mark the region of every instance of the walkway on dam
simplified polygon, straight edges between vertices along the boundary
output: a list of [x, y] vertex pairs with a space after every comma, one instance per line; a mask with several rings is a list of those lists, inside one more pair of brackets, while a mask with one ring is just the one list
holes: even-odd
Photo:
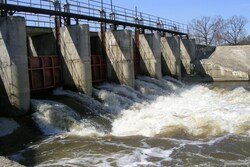
[[111, 0], [111, 4], [105, 3], [102, 1], [92, 0], [88, 0], [87, 2], [75, 0], [67, 0], [64, 2], [57, 0], [39, 0], [35, 1], [25, 0], [0, 0], [0, 10], [2, 16], [7, 15], [20, 15], [26, 17], [26, 22], [32, 26], [49, 27], [54, 27], [54, 21], [51, 16], [58, 16], [63, 19], [65, 25], [71, 24], [73, 21], [77, 24], [82, 22], [86, 22], [92, 26], [92, 28], [100, 28], [99, 24], [96, 24], [99, 22], [112, 25], [115, 30], [119, 25], [123, 28], [138, 28], [144, 31], [144, 30], [155, 31], [188, 37], [187, 31], [187, 25], [177, 22], [163, 18], [151, 15], [141, 12], [137, 11], [137, 8], [134, 10], [127, 9], [113, 5]]

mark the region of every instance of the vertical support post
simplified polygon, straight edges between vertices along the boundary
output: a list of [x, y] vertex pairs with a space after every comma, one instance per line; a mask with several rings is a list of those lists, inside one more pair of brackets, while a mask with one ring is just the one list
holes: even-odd
[[[106, 24], [105, 22], [101, 22], [100, 27], [101, 25], [101, 37], [102, 49], [104, 55], [106, 52], [106, 40], [105, 36], [106, 28]], [[103, 8], [103, 0], [101, 2], [100, 17], [102, 18], [106, 18], [106, 14], [104, 9]]]
[[[68, 1], [69, 0], [65, 0], [67, 1], [64, 3], [64, 12], [70, 13], [70, 5]], [[70, 25], [71, 24], [70, 19], [70, 17], [65, 17], [64, 20], [64, 25]]]
[[139, 44], [139, 36], [140, 32], [139, 28], [136, 28], [135, 31], [135, 48], [134, 63], [134, 69], [135, 73], [134, 71], [135, 76], [140, 74], [140, 59]]
[[[60, 49], [60, 33], [61, 21], [61, 17], [57, 16], [55, 16], [55, 27], [56, 35], [57, 51], [58, 56], [60, 52], [61, 47]], [[59, 11], [61, 10], [60, 8], [60, 4], [59, 0], [54, 0], [53, 3], [55, 10], [55, 11]]]
[[[2, 17], [7, 16], [7, 12], [3, 9], [2, 8], [0, 12], [1, 16]], [[0, 4], [7, 4], [7, 0], [0, 0]]]
[[[113, 4], [112, 0], [111, 1], [111, 8], [110, 19], [115, 20], [115, 13], [113, 9]], [[110, 30], [112, 31], [117, 30], [117, 25], [115, 24], [110, 24]]]

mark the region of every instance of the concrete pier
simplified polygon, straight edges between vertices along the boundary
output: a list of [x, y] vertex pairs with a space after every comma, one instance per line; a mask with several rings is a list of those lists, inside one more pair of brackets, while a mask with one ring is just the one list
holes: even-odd
[[92, 87], [91, 64], [91, 58], [90, 41], [90, 37], [89, 26], [87, 25], [73, 25], [75, 26], [70, 26], [62, 27], [60, 30], [60, 39], [62, 59], [63, 69], [63, 84], [67, 87], [68, 87], [72, 88], [89, 95], [92, 95]]
[[[5, 89], [4, 90], [0, 90], [0, 94], [1, 102], [3, 98], [8, 104], [2, 104], [1, 108], [1, 113], [5, 114], [14, 115], [12, 114], [19, 115], [23, 114], [29, 110], [30, 106], [30, 98], [29, 79], [27, 55], [26, 36], [26, 27], [24, 18], [20, 17], [0, 17], [0, 48], [1, 52], [0, 61], [0, 73], [2, 84], [4, 84], [0, 87]], [[19, 109], [21, 111], [14, 113], [15, 112], [10, 113], [3, 113], [9, 110], [2, 108], [4, 106], [8, 108], [11, 107]]]
[[162, 78], [161, 67], [161, 53], [160, 34], [156, 33], [152, 34], [140, 34], [139, 37], [139, 50], [141, 57], [140, 66], [140, 70], [141, 74], [150, 76], [151, 77], [158, 79], [160, 79]]
[[107, 71], [108, 79], [118, 81], [119, 83], [134, 87], [135, 82], [134, 75], [134, 57], [133, 40], [132, 31], [128, 30], [115, 30], [117, 31], [112, 31], [106, 32], [106, 51], [108, 59], [107, 67]]
[[191, 64], [192, 60], [196, 59], [195, 58], [195, 54], [196, 56], [195, 51], [196, 53], [195, 48], [195, 42], [194, 40], [186, 39], [181, 39], [180, 42], [180, 56], [182, 64], [182, 65], [184, 68], [182, 71], [182, 73], [189, 74], [191, 74], [192, 69], [191, 68]]
[[181, 79], [181, 69], [180, 50], [180, 38], [176, 36], [172, 36], [174, 37], [161, 37], [161, 43], [162, 61], [162, 74], [165, 75], [170, 75], [179, 79]]

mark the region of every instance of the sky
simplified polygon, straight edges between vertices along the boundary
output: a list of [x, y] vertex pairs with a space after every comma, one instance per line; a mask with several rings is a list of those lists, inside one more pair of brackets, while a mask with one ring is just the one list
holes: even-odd
[[[247, 18], [248, 22], [246, 26], [247, 34], [250, 35], [250, 0], [112, 0], [113, 4], [119, 6], [130, 9], [135, 9], [135, 6], [137, 6], [137, 10], [141, 12], [146, 13], [164, 18], [187, 24], [193, 19], [197, 19], [203, 16], [209, 16], [213, 17], [216, 16], [220, 16], [225, 19], [227, 19], [234, 15], [239, 16], [243, 16]], [[104, 0], [104, 2], [110, 3], [111, 0]]]

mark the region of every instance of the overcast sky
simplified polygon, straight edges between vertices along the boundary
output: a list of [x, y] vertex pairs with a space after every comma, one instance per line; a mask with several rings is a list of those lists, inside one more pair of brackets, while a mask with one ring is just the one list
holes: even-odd
[[[121, 6], [125, 8], [134, 9], [136, 5], [138, 10], [139, 11], [172, 20], [186, 24], [195, 18], [199, 18], [202, 16], [221, 16], [225, 19], [229, 18], [234, 15], [243, 16], [247, 18], [249, 22], [246, 27], [248, 34], [250, 34], [250, 0], [113, 0], [113, 4], [117, 6]], [[104, 2], [110, 3], [112, 0], [104, 0]]]

